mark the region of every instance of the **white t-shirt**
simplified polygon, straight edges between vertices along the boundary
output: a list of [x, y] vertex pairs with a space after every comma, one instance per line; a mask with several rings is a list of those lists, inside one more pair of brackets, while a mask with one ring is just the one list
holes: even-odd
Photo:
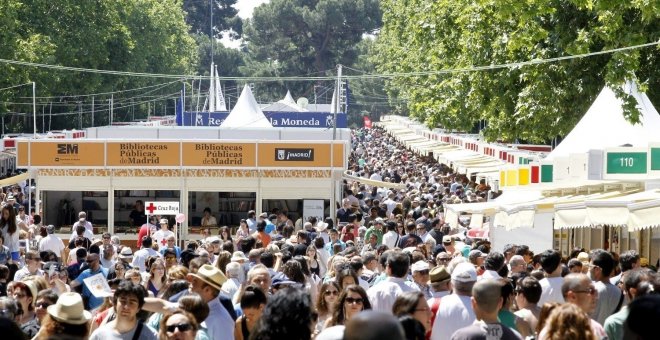
[[158, 244], [160, 250], [167, 248], [167, 238], [170, 237], [175, 237], [175, 235], [172, 231], [168, 230], [166, 231], [162, 229], [161, 229], [157, 231], [152, 235], [154, 242]]
[[545, 278], [539, 281], [542, 288], [542, 293], [539, 301], [537, 305], [541, 306], [548, 302], [553, 302], [564, 303], [564, 299], [561, 291], [561, 287], [563, 283], [564, 279], [561, 277], [552, 277], [550, 278]]
[[65, 247], [61, 239], [53, 234], [50, 234], [40, 240], [38, 248], [40, 252], [47, 251], [49, 250], [54, 252], [59, 258], [61, 254]]
[[431, 340], [450, 340], [452, 335], [459, 329], [469, 326], [477, 319], [472, 307], [470, 296], [452, 294], [442, 297], [432, 328]]

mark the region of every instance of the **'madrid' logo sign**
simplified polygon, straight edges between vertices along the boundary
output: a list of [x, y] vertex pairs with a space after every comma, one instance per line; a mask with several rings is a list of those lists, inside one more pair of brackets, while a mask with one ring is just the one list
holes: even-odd
[[314, 149], [294, 149], [286, 148], [284, 149], [275, 149], [275, 161], [314, 161]]

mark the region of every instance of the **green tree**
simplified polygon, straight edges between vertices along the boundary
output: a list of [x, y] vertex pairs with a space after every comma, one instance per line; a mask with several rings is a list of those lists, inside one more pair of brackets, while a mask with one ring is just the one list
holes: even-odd
[[186, 15], [186, 22], [190, 25], [191, 33], [202, 34], [211, 37], [211, 8], [213, 8], [213, 36], [220, 40], [222, 32], [228, 31], [231, 37], [235, 39], [239, 38], [242, 32], [242, 21], [237, 15], [238, 11], [232, 6], [236, 4], [237, 0], [184, 0], [182, 5]]
[[[246, 21], [244, 29], [244, 38], [247, 48], [246, 66], [242, 70], [245, 75], [254, 76], [285, 76], [333, 74], [337, 64], [352, 65], [358, 56], [357, 46], [364, 33], [368, 33], [380, 26], [381, 15], [378, 0], [273, 0], [256, 8], [251, 19]], [[256, 84], [261, 92], [267, 93], [270, 99], [280, 99], [288, 87], [293, 93], [311, 96], [314, 84], [310, 82], [289, 82], [285, 84], [275, 82], [266, 84]]]
[[[135, 0], [95, 1], [82, 1], [65, 0], [57, 1], [33, 0], [28, 7], [17, 0], [0, 0], [8, 11], [3, 11], [2, 19], [12, 23], [3, 23], [3, 28], [12, 28], [15, 35], [8, 39], [16, 42], [4, 44], [14, 54], [3, 58], [18, 60], [37, 61], [49, 64], [98, 69], [153, 73], [192, 74], [198, 62], [196, 43], [188, 32], [181, 1]], [[91, 122], [90, 107], [92, 98], [78, 95], [90, 93], [109, 92], [141, 87], [165, 82], [161, 79], [155, 79], [21, 67], [13, 67], [17, 76], [10, 81], [17, 84], [22, 78], [37, 81], [38, 97], [63, 96], [59, 98], [43, 98], [37, 105], [48, 105], [48, 111], [55, 114], [51, 125], [52, 129], [88, 126]], [[166, 94], [176, 95], [182, 86], [180, 82], [166, 87], [148, 91], [149, 97], [141, 96], [139, 92], [118, 93], [114, 97], [117, 120], [145, 117], [149, 107], [153, 107], [152, 98], [163, 98], [172, 101]], [[108, 123], [107, 96], [96, 96], [96, 125]], [[15, 112], [32, 112], [31, 107], [14, 106], [9, 109]], [[26, 128], [33, 129], [27, 124], [22, 124]], [[79, 110], [85, 113], [78, 116]]]
[[[363, 116], [366, 115], [376, 121], [382, 115], [391, 113], [396, 110], [395, 104], [403, 103], [394, 98], [391, 102], [385, 89], [385, 82], [383, 78], [362, 78], [348, 81], [349, 95], [348, 117], [350, 123], [357, 126], [362, 126], [363, 122]], [[376, 73], [375, 64], [372, 59], [375, 57], [375, 40], [370, 38], [364, 38], [357, 46], [358, 57], [356, 59], [354, 64], [344, 69], [345, 73], [351, 75], [369, 74]]]
[[[384, 24], [378, 40], [377, 70], [388, 73], [466, 69], [471, 67], [557, 57], [593, 52], [656, 41], [660, 38], [658, 1], [624, 2], [577, 0], [525, 1], [497, 0], [462, 1], [383, 0]], [[511, 140], [520, 139], [535, 142], [542, 142], [569, 132], [605, 84], [609, 84], [626, 103], [625, 116], [632, 122], [638, 122], [639, 113], [632, 104], [632, 98], [623, 92], [620, 85], [627, 80], [634, 80], [645, 90], [649, 84], [658, 86], [659, 67], [656, 47], [558, 62], [475, 72], [434, 73], [430, 75], [396, 77], [387, 82], [390, 94], [406, 99], [411, 114], [430, 125], [465, 131], [471, 130], [477, 122], [485, 121], [487, 128], [481, 132], [489, 139]]]

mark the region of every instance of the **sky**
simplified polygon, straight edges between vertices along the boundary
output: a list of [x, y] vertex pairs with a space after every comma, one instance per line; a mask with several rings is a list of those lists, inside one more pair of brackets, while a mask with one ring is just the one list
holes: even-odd
[[[264, 3], [270, 2], [267, 0], [238, 0], [234, 6], [239, 11], [238, 16], [244, 19], [251, 17], [254, 8]], [[230, 40], [226, 34], [220, 41], [224, 46], [231, 48], [239, 48], [241, 41], [239, 40]]]

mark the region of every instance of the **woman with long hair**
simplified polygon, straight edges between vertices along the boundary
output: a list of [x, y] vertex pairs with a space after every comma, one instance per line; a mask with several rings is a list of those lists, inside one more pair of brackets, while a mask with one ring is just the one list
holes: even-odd
[[12, 256], [12, 261], [17, 261], [20, 257], [19, 236], [20, 234], [16, 222], [16, 217], [15, 213], [14, 208], [8, 205], [4, 205], [6, 206], [2, 207], [0, 219], [0, 230], [4, 237], [4, 245], [8, 247], [9, 251]]
[[316, 310], [318, 317], [316, 328], [319, 332], [323, 330], [325, 322], [330, 318], [333, 311], [335, 307], [341, 290], [340, 289], [338, 284], [334, 281], [329, 281], [329, 282], [322, 284], [320, 290], [316, 304]]
[[227, 265], [231, 262], [232, 253], [223, 250], [219, 252], [216, 258], [214, 265], [224, 273], [226, 273], [226, 269]]
[[229, 241], [233, 243], [233, 240], [231, 236], [231, 231], [228, 226], [223, 226], [219, 228], [219, 234], [222, 243]]
[[240, 299], [240, 305], [243, 312], [243, 315], [238, 318], [235, 323], [234, 334], [234, 340], [249, 340], [251, 331], [253, 329], [260, 318], [267, 302], [267, 297], [260, 287], [251, 284], [246, 287]]
[[315, 246], [311, 245], [307, 247], [306, 251], [306, 255], [308, 259], [308, 266], [311, 273], [315, 274], [319, 277], [322, 277], [321, 268], [320, 262], [319, 261], [317, 257], [317, 250]]
[[339, 284], [340, 290], [343, 290], [350, 285], [359, 285], [359, 280], [355, 272], [349, 265], [345, 265], [345, 267], [340, 270], [336, 273], [336, 277], [335, 281]]
[[246, 220], [245, 219], [241, 219], [239, 225], [236, 235], [237, 239], [236, 242], [236, 246], [238, 250], [242, 250], [241, 247], [241, 241], [246, 238], [250, 236], [249, 228]]
[[546, 324], [552, 311], [560, 305], [559, 303], [555, 302], [548, 302], [543, 305], [540, 312], [537, 325], [535, 330], [537, 335], [538, 334], [542, 331]]
[[566, 303], [557, 307], [551, 312], [544, 328], [539, 335], [538, 339], [559, 340], [571, 339], [572, 340], [595, 340], [597, 339], [591, 327], [591, 319], [587, 314], [574, 304], [570, 303]]
[[370, 310], [371, 306], [366, 293], [364, 289], [358, 285], [354, 284], [346, 287], [342, 292], [334, 309], [332, 317], [326, 321], [325, 328], [338, 325], [343, 325], [355, 315], [364, 310]]
[[149, 272], [150, 276], [144, 286], [146, 290], [154, 294], [152, 296], [157, 297], [159, 292], [163, 289], [166, 283], [166, 269], [164, 261], [160, 258], [156, 258], [149, 261]]
[[19, 304], [23, 312], [17, 322], [26, 335], [31, 338], [35, 336], [39, 329], [39, 324], [36, 315], [34, 307], [38, 290], [33, 280], [26, 280], [24, 281], [20, 281], [14, 282], [12, 289], [12, 296]]
[[403, 293], [397, 297], [393, 305], [392, 310], [394, 316], [400, 318], [408, 314], [418, 321], [423, 325], [425, 332], [430, 332], [432, 327], [431, 321], [432, 313], [424, 294], [418, 291], [408, 292]]
[[85, 310], [81, 296], [77, 293], [67, 292], [60, 295], [56, 304], [47, 308], [48, 315], [45, 316], [41, 328], [35, 338], [41, 340], [63, 337], [67, 339], [86, 339], [89, 335], [89, 321], [91, 318], [91, 313]]

